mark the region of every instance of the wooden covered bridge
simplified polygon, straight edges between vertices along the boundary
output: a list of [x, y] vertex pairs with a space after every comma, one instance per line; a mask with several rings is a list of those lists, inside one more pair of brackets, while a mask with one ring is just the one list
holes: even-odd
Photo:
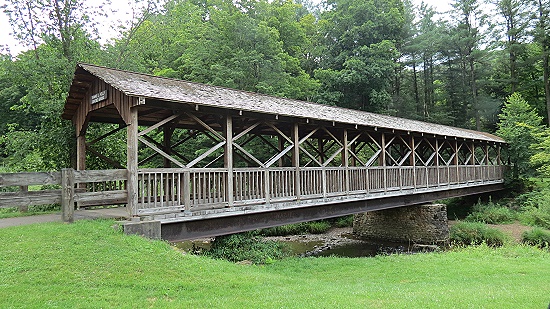
[[[313, 220], [380, 209], [405, 206], [451, 197], [494, 191], [502, 188], [503, 174], [501, 151], [505, 141], [491, 134], [358, 111], [136, 73], [85, 64], [78, 64], [62, 117], [75, 123], [77, 139], [77, 170], [86, 170], [86, 157], [96, 156], [125, 171], [121, 181], [102, 182], [104, 186], [79, 188], [84, 191], [104, 190], [109, 187], [117, 202], [127, 204], [128, 215], [136, 221], [160, 220], [164, 239], [181, 239], [229, 233], [289, 223]], [[99, 140], [122, 135], [127, 139], [126, 162], [119, 162], [107, 157], [103, 151], [94, 147]], [[114, 124], [111, 132], [93, 140], [86, 140], [86, 132], [92, 122]]]

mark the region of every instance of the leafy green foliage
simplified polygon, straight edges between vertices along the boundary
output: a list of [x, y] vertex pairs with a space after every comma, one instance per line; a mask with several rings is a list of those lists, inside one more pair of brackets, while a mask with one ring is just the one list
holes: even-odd
[[352, 215], [347, 215], [349, 216], [337, 217], [334, 223], [335, 226], [340, 228], [347, 227], [351, 227], [353, 226], [354, 216]]
[[323, 233], [327, 231], [331, 228], [331, 224], [326, 221], [310, 221], [312, 222], [307, 222], [278, 226], [259, 230], [258, 233], [264, 236], [283, 236], [290, 235], [313, 234], [319, 234]]
[[490, 246], [500, 246], [504, 244], [508, 241], [508, 237], [500, 230], [488, 227], [484, 223], [476, 222], [458, 222], [450, 228], [450, 239], [451, 243], [461, 245], [479, 245], [484, 243]]
[[315, 77], [321, 81], [322, 85], [317, 100], [322, 103], [369, 111], [380, 112], [385, 111], [391, 104], [391, 83], [396, 67], [396, 59], [400, 57], [396, 46], [402, 39], [402, 35], [404, 20], [404, 10], [403, 5], [400, 1], [358, 0], [337, 0], [331, 2], [332, 9], [323, 13], [320, 23], [322, 32], [327, 34], [323, 39], [326, 47], [326, 51], [321, 60], [320, 67], [315, 73]]
[[223, 259], [234, 262], [245, 261], [249, 261], [255, 264], [263, 264], [270, 263], [285, 256], [284, 247], [282, 243], [271, 241], [265, 241], [260, 236], [256, 236], [251, 232], [243, 233], [216, 237], [212, 243], [210, 249], [205, 252], [206, 255], [214, 258]]
[[540, 131], [542, 118], [537, 113], [518, 93], [513, 93], [507, 100], [499, 117], [498, 129], [496, 133], [507, 141], [509, 144], [508, 152], [510, 160], [513, 165], [513, 178], [517, 178], [521, 176], [525, 176], [532, 173], [529, 163], [530, 157], [534, 154], [531, 146], [535, 141], [535, 135]]
[[517, 218], [516, 213], [509, 208], [490, 201], [486, 203], [479, 201], [474, 205], [472, 211], [465, 219], [465, 221], [472, 222], [479, 222], [489, 224], [500, 224], [511, 223]]
[[539, 133], [535, 135], [536, 142], [530, 146], [533, 153], [530, 159], [530, 164], [535, 167], [542, 177], [550, 177], [550, 129], [546, 128]]
[[[530, 15], [523, 13], [539, 9], [524, 3], [499, 2], [499, 14], [515, 18], [516, 29], [503, 29], [509, 26], [497, 19], [495, 26], [508, 38], [490, 37], [484, 32], [485, 16], [481, 14], [479, 1], [456, 1], [448, 21], [438, 20], [438, 13], [428, 5], [414, 6], [410, 1], [354, 0], [330, 0], [322, 4], [323, 10], [314, 11], [309, 1], [237, 1], [225, 0], [203, 1], [167, 1], [162, 8], [145, 10], [131, 27], [120, 28], [116, 41], [103, 46], [93, 37], [99, 11], [84, 1], [7, 1], [6, 13], [11, 16], [12, 31], [31, 49], [15, 57], [0, 54], [0, 156], [0, 160], [12, 170], [54, 170], [74, 164], [74, 133], [70, 123], [59, 119], [76, 61], [81, 61], [169, 77], [318, 102], [471, 128], [495, 129], [496, 115], [501, 100], [516, 88], [540, 114], [545, 111], [544, 87], [539, 78], [548, 67], [543, 58], [547, 50], [547, 9], [536, 17], [536, 34], [532, 39], [521, 25], [533, 24]], [[530, 141], [521, 139], [517, 150], [512, 148], [520, 157], [513, 156], [516, 175], [529, 174], [531, 168], [523, 156], [537, 155], [531, 160], [543, 173], [548, 163], [548, 142], [540, 141], [538, 146], [529, 150]], [[112, 158], [122, 163], [125, 159], [119, 144], [122, 135], [98, 144]], [[88, 159], [90, 169], [111, 167], [91, 155]], [[92, 126], [88, 132], [90, 138], [100, 136], [106, 129]], [[500, 129], [505, 136], [526, 127], [511, 125], [510, 130]], [[517, 7], [517, 11], [505, 11], [506, 6]], [[540, 2], [543, 9], [546, 1]]]
[[537, 227], [529, 231], [524, 232], [522, 235], [522, 242], [526, 244], [543, 248], [549, 248], [550, 246], [550, 231], [540, 228]]

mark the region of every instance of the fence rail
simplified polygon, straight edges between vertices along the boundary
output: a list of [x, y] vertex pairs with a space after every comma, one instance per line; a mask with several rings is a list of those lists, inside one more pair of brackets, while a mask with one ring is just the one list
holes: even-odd
[[[40, 172], [18, 173], [0, 173], [0, 187], [9, 192], [0, 192], [0, 208], [6, 208], [17, 207], [21, 210], [26, 210], [29, 206], [53, 204], [61, 204], [64, 221], [72, 221], [75, 203], [79, 207], [98, 206], [118, 204], [123, 204], [127, 202], [127, 192], [126, 188], [127, 176], [127, 170], [96, 170], [76, 171], [72, 169], [64, 169], [60, 172]], [[33, 186], [39, 186], [36, 190]]]
[[[235, 168], [230, 177], [226, 168], [188, 168], [144, 169], [138, 170], [137, 184], [138, 194], [137, 209], [130, 210], [130, 214], [145, 215], [153, 213], [168, 212], [194, 211], [237, 206], [317, 199], [321, 198], [413, 190], [429, 190], [436, 187], [471, 186], [503, 180], [504, 166], [484, 165], [476, 166], [460, 165], [459, 166], [401, 167], [321, 167]], [[82, 207], [119, 204], [126, 204], [128, 200], [127, 181], [128, 170], [77, 171], [70, 169], [65, 169], [60, 172], [42, 173], [22, 173], [0, 174], [0, 189], [7, 188], [12, 192], [0, 192], [0, 208], [15, 207], [22, 209], [32, 205], [61, 204], [65, 221], [72, 221], [74, 206]], [[32, 186], [42, 186], [38, 191]], [[227, 185], [232, 180], [232, 186]]]

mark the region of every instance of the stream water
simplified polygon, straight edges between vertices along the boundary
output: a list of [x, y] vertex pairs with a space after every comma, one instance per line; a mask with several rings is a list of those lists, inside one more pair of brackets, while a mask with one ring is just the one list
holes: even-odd
[[[297, 256], [332, 256], [356, 258], [357, 257], [370, 257], [383, 254], [410, 253], [433, 251], [435, 247], [427, 246], [418, 246], [411, 244], [386, 242], [382, 243], [363, 241], [353, 238], [353, 235], [345, 235], [324, 239], [317, 238], [309, 239], [305, 236], [297, 236], [277, 238], [276, 240], [286, 244], [291, 254]], [[187, 252], [198, 252], [206, 250], [210, 248], [210, 239], [186, 241], [175, 244], [178, 248]]]

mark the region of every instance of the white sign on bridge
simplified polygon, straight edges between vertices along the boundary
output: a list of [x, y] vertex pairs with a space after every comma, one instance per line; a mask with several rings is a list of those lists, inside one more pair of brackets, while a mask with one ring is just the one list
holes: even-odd
[[95, 104], [105, 100], [108, 98], [108, 92], [109, 91], [105, 90], [91, 96], [91, 104]]

